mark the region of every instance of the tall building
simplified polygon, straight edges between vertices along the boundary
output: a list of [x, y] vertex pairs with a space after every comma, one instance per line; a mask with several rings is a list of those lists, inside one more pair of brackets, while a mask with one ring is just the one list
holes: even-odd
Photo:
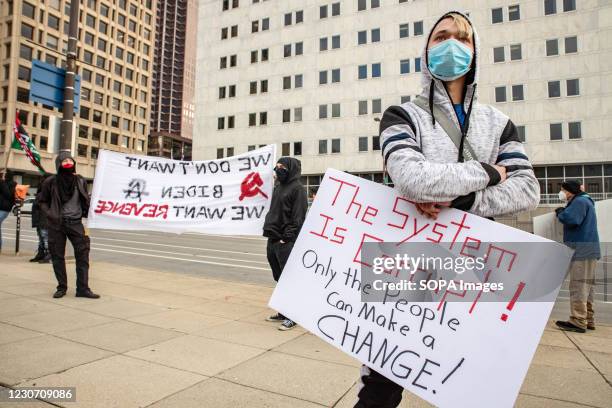
[[468, 0], [456, 2], [417, 0], [220, 0], [200, 2], [196, 103], [194, 159], [208, 159], [241, 153], [263, 144], [276, 143], [281, 154], [301, 158], [304, 183], [314, 192], [328, 166], [378, 181], [382, 180], [382, 160], [378, 135], [378, 121], [386, 107], [408, 101], [421, 91], [421, 55], [427, 34], [439, 16], [455, 7], [469, 14], [481, 38], [480, 60], [481, 74], [478, 87], [479, 101], [493, 105], [509, 115], [518, 128], [542, 188], [543, 202], [553, 202], [564, 178], [581, 178], [593, 198], [612, 198], [612, 98], [609, 85], [612, 81], [612, 6], [609, 2], [562, 0]]
[[195, 105], [194, 97], [197, 8], [197, 0], [160, 0], [158, 4], [155, 46], [156, 51], [154, 61], [152, 112], [148, 154], [158, 156], [191, 161], [191, 153]]
[[[76, 130], [76, 156], [78, 172], [88, 178], [93, 177], [98, 150], [103, 149], [144, 154], [146, 150], [151, 101], [151, 86], [156, 4], [154, 0], [135, 1], [121, 0], [87, 0], [81, 2], [80, 10], [77, 66], [81, 81], [80, 110], [75, 114]], [[55, 172], [52, 149], [49, 143], [49, 127], [63, 115], [59, 110], [29, 100], [32, 60], [39, 60], [65, 68], [65, 51], [67, 47], [70, 0], [15, 0], [1, 2], [0, 11], [0, 65], [2, 69], [0, 109], [0, 161], [3, 165], [12, 140], [15, 111], [19, 110], [22, 122], [41, 153], [43, 166], [49, 171]], [[35, 184], [36, 171], [21, 151], [14, 150], [8, 167], [22, 175], [23, 181]]]

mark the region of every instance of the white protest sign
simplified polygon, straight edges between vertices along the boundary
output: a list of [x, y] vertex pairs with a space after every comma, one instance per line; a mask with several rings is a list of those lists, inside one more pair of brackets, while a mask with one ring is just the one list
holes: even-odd
[[[440, 407], [512, 407], [537, 346], [570, 261], [572, 251], [560, 244], [455, 209], [444, 209], [436, 221], [419, 216], [415, 206], [388, 187], [334, 170], [328, 170], [270, 301], [270, 305], [319, 337], [426, 400]], [[362, 301], [362, 295], [371, 294], [372, 287], [361, 282], [368, 267], [360, 256], [364, 242], [390, 243], [430, 242], [433, 247], [460, 251], [464, 259], [477, 252], [486, 254], [489, 270], [485, 282], [492, 276], [500, 283], [506, 285], [504, 301], [495, 301], [500, 293], [443, 289], [433, 294], [434, 299], [426, 302], [407, 301], [392, 291], [384, 291], [384, 302]], [[466, 274], [466, 281], [477, 280]], [[546, 295], [539, 288], [547, 286]]]
[[235, 235], [262, 235], [263, 223], [270, 204], [273, 187], [273, 169], [275, 164], [276, 145], [270, 145], [241, 155], [210, 161], [179, 161], [162, 158], [118, 153], [104, 150], [99, 154], [91, 200], [88, 224], [89, 228], [130, 230], [146, 230], [178, 233], [193, 232]]

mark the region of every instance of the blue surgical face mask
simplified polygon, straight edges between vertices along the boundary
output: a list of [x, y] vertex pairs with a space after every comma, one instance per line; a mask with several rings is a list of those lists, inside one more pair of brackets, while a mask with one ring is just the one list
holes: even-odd
[[467, 73], [470, 69], [473, 53], [469, 47], [457, 40], [453, 39], [449, 39], [431, 47], [428, 51], [428, 68], [434, 77], [443, 81], [450, 81], [461, 77]]

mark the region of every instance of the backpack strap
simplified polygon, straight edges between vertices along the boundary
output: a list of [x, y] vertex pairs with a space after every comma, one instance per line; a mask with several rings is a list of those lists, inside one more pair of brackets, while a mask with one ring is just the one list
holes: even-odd
[[[456, 125], [439, 106], [434, 104], [433, 109], [436, 121], [437, 121], [448, 136], [453, 142], [459, 151], [461, 144], [461, 140], [463, 136], [461, 130]], [[463, 148], [463, 156], [467, 161], [472, 160], [478, 160], [475, 152], [466, 137]], [[433, 113], [430, 110], [426, 99], [421, 96], [417, 96], [414, 101], [417, 106], [427, 112], [431, 115]]]

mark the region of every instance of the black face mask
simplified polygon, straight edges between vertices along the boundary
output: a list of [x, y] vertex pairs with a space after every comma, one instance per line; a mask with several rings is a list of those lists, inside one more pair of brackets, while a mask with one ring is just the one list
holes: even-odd
[[278, 180], [282, 183], [286, 182], [288, 178], [289, 174], [289, 173], [288, 169], [276, 167], [274, 170], [277, 176]]

